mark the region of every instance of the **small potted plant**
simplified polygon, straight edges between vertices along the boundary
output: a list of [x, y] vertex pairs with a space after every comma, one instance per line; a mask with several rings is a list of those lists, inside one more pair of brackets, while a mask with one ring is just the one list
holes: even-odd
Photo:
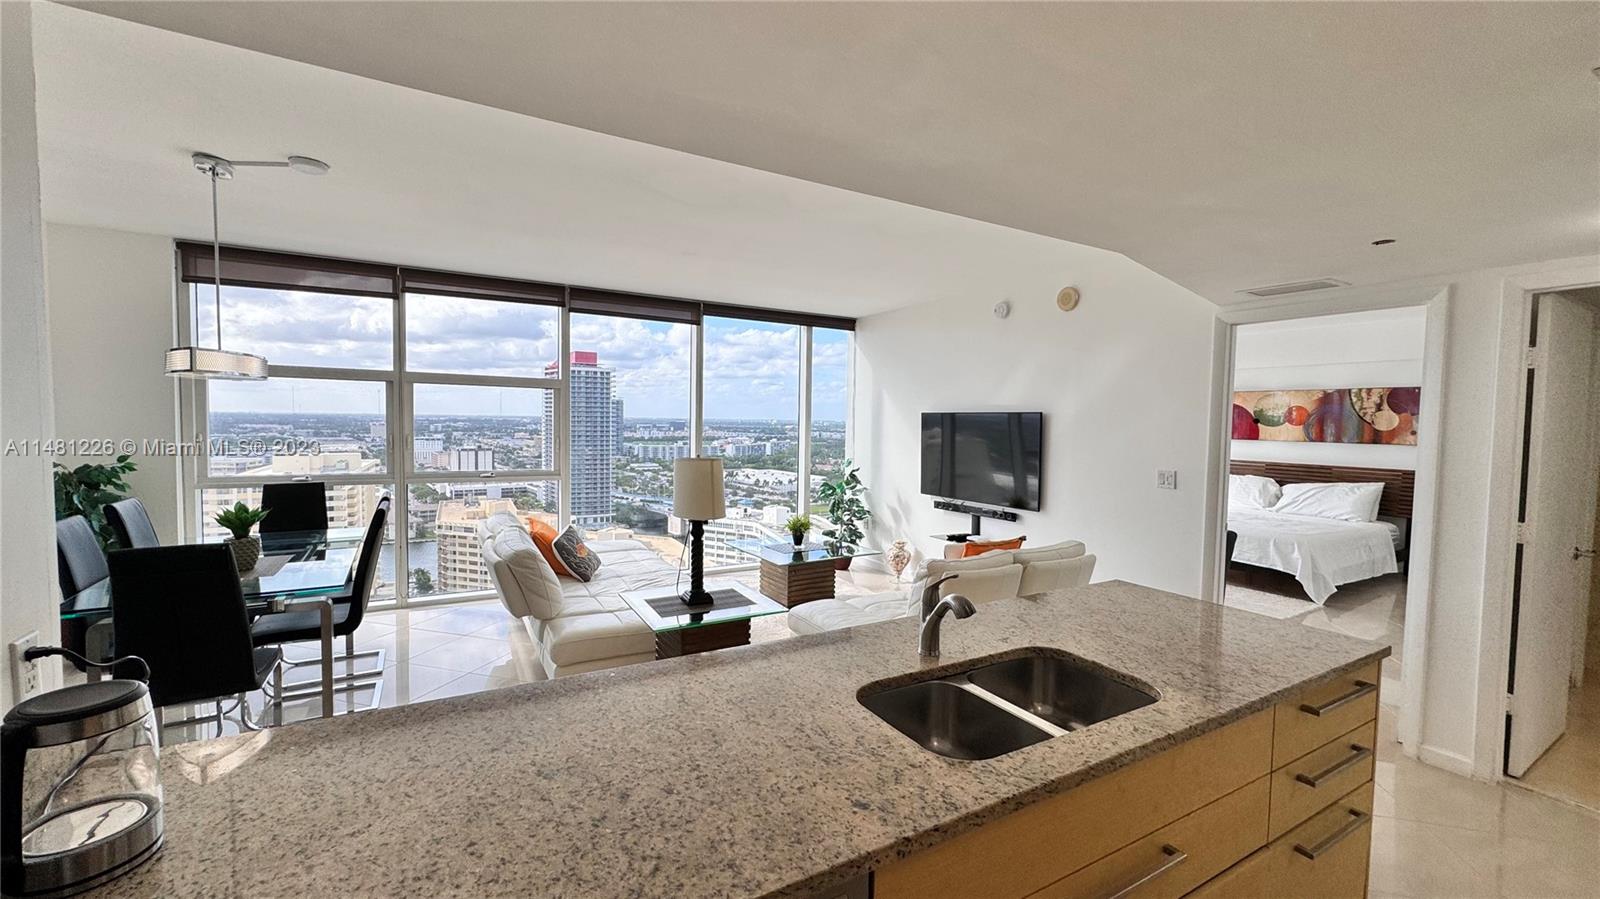
[[803, 546], [806, 535], [812, 527], [809, 517], [804, 515], [795, 515], [788, 520], [785, 527], [790, 533], [797, 550]]
[[233, 535], [224, 542], [231, 548], [238, 571], [242, 573], [254, 569], [262, 554], [262, 543], [259, 536], [251, 534], [251, 529], [268, 514], [268, 510], [249, 506], [239, 501], [234, 507], [224, 509], [213, 516], [216, 523], [229, 531]]
[[839, 478], [826, 480], [817, 490], [818, 499], [828, 504], [827, 519], [832, 524], [821, 532], [834, 552], [844, 556], [836, 561], [836, 568], [843, 571], [849, 568], [853, 553], [857, 551], [865, 537], [863, 526], [872, 516], [864, 501], [865, 488], [859, 476], [859, 469], [847, 458], [841, 467]]

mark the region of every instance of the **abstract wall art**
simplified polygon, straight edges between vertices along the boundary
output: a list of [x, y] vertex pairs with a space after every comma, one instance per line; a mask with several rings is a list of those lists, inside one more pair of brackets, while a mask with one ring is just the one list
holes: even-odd
[[1333, 389], [1305, 389], [1238, 392], [1234, 394], [1232, 437], [1237, 440], [1253, 440], [1355, 444], [1416, 445], [1418, 416], [1420, 411], [1420, 387], [1362, 387]]

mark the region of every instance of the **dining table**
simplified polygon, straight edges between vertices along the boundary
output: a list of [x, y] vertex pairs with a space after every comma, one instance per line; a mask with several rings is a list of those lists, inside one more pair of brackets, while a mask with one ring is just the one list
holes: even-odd
[[[271, 613], [308, 610], [317, 611], [320, 623], [322, 716], [334, 716], [333, 597], [349, 593], [353, 585], [353, 574], [366, 529], [359, 526], [262, 534], [262, 555], [253, 570], [239, 573], [246, 611], [252, 618]], [[62, 600], [61, 620], [91, 627], [109, 627], [112, 617], [111, 578], [105, 578]], [[90, 678], [97, 678], [99, 669], [90, 667]], [[204, 542], [220, 542], [222, 536]]]

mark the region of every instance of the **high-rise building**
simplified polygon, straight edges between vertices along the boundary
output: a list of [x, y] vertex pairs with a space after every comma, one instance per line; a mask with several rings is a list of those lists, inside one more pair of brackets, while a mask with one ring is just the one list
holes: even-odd
[[[242, 481], [273, 475], [317, 475], [379, 472], [380, 461], [364, 458], [357, 452], [325, 452], [312, 454], [274, 455], [267, 463], [238, 473]], [[376, 484], [326, 484], [326, 499], [330, 527], [365, 527], [373, 514], [383, 490]], [[219, 537], [228, 533], [213, 521], [216, 513], [239, 502], [252, 506], [261, 505], [262, 484], [257, 480], [254, 484], [244, 483], [234, 486], [206, 489], [201, 494], [202, 535], [209, 537]]]
[[494, 453], [492, 449], [473, 446], [466, 446], [453, 449], [447, 452], [446, 468], [451, 471], [494, 471]]
[[624, 443], [624, 400], [620, 397], [613, 397], [611, 404], [612, 442], [612, 455], [614, 459], [625, 456]]
[[437, 570], [435, 574], [436, 589], [440, 592], [459, 592], [491, 589], [493, 584], [482, 554], [482, 548], [477, 529], [479, 523], [491, 515], [503, 512], [517, 513], [514, 502], [509, 499], [476, 500], [450, 500], [439, 504], [435, 526], [437, 541]]
[[432, 464], [435, 456], [444, 451], [444, 438], [435, 436], [415, 436], [413, 440], [413, 450], [414, 458], [419, 466]]
[[626, 445], [627, 455], [642, 461], [670, 461], [680, 458], [687, 458], [689, 454], [689, 445], [686, 441], [676, 443], [634, 443]]
[[[582, 527], [593, 528], [605, 525], [612, 520], [612, 495], [615, 477], [613, 460], [616, 435], [612, 420], [615, 407], [613, 369], [599, 364], [597, 352], [575, 351], [571, 353], [570, 378], [567, 387], [570, 418], [568, 446], [571, 492], [569, 509], [572, 519]], [[556, 467], [555, 428], [544, 428], [543, 456], [546, 467]], [[555, 422], [554, 392], [546, 392], [544, 421]], [[559, 485], [552, 483], [545, 488], [544, 501], [553, 508], [559, 497]], [[547, 377], [558, 377], [558, 364], [550, 362], [545, 371]]]

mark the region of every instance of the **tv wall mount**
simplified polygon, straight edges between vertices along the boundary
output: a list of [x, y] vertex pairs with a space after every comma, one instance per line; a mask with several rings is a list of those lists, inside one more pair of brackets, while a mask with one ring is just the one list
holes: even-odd
[[983, 518], [1014, 522], [1019, 520], [1018, 514], [1012, 511], [985, 507], [947, 500], [935, 500], [932, 505], [939, 510], [950, 511], [969, 515], [971, 520], [969, 533], [939, 535], [952, 542], [966, 542], [968, 538], [981, 535], [981, 522]]

